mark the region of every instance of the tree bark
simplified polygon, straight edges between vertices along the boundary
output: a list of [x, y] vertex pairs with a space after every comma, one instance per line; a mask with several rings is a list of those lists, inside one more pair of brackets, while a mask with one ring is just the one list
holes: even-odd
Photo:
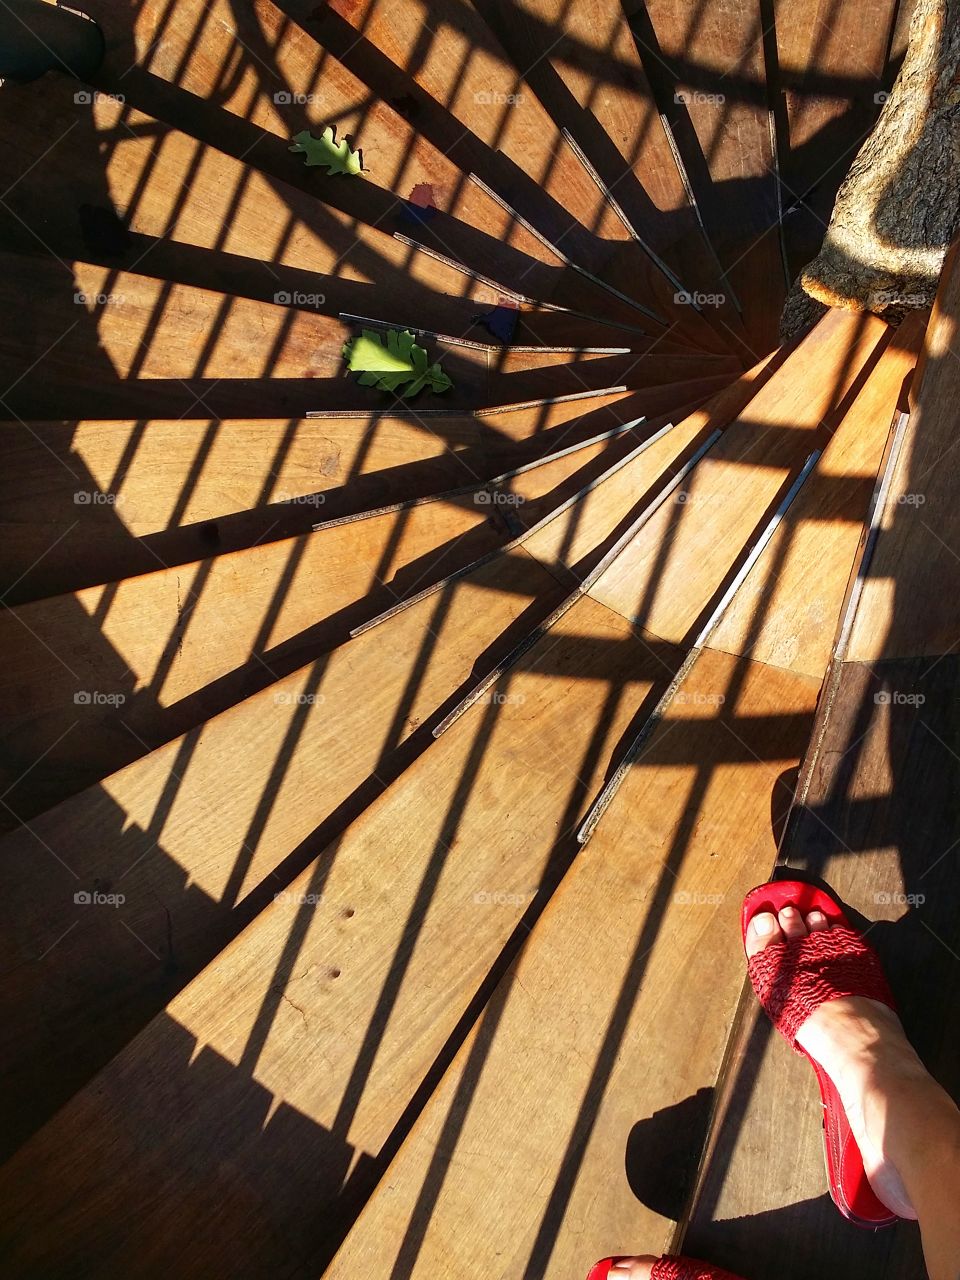
[[781, 325], [782, 338], [796, 336], [824, 306], [872, 312], [896, 323], [907, 310], [931, 306], [945, 254], [957, 231], [960, 196], [960, 0], [917, 0], [904, 62], [875, 127], [861, 149], [840, 189], [820, 254], [803, 270], [787, 299]]

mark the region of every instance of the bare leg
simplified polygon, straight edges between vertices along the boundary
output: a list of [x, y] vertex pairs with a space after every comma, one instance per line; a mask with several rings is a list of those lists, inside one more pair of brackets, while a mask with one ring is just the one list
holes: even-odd
[[[824, 1003], [800, 1028], [797, 1042], [832, 1075], [864, 1159], [868, 1178], [881, 1200], [902, 1216], [918, 1218], [929, 1280], [957, 1280], [960, 1275], [960, 1110], [932, 1078], [907, 1040], [898, 1017], [888, 1008], [868, 999], [844, 998]], [[787, 908], [776, 917], [768, 913], [755, 917], [747, 934], [747, 951], [752, 955], [772, 943], [829, 927], [825, 917], [814, 911], [805, 920], [795, 908]]]
[[[829, 1072], [839, 1091], [852, 1128], [860, 1146], [871, 1185], [884, 1202], [903, 1217], [918, 1218], [929, 1280], [960, 1280], [960, 1109], [927, 1071], [907, 1040], [897, 1015], [884, 1006], [868, 999], [844, 998], [823, 1004], [801, 1027], [797, 1041]], [[805, 919], [791, 906], [778, 914], [762, 913], [753, 919], [747, 937], [747, 953], [753, 955], [772, 943], [830, 927], [824, 915], [815, 911]], [[620, 1261], [610, 1273], [617, 1280], [649, 1280], [655, 1258], [645, 1255]]]

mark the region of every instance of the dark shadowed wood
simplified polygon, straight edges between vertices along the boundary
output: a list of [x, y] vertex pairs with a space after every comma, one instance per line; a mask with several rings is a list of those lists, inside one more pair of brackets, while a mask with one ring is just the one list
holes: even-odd
[[[346, 1147], [373, 1155], [383, 1147], [526, 911], [550, 893], [572, 853], [570, 835], [637, 705], [673, 670], [674, 651], [649, 643], [609, 611], [587, 597], [530, 654], [493, 697], [456, 723], [194, 981], [0, 1173], [8, 1270], [60, 1270], [81, 1255], [87, 1275], [156, 1274], [171, 1266], [213, 1277], [262, 1274], [306, 1258], [347, 1226], [339, 1206]], [[85, 974], [114, 1006], [136, 994], [139, 1008], [155, 1004], [164, 967], [132, 937], [122, 946], [120, 916], [161, 953], [167, 952], [163, 878], [183, 879], [183, 864], [168, 846], [143, 859], [124, 881], [128, 901], [72, 931], [54, 950], [65, 1007], [55, 1024], [62, 1044], [66, 1022], [87, 1041], [94, 1030], [69, 995], [79, 976], [71, 955], [88, 953]], [[212, 1104], [205, 1072], [184, 1071], [182, 1052], [170, 1039], [177, 1027], [233, 1066]], [[219, 898], [231, 858], [214, 873], [212, 862], [224, 845], [185, 831], [208, 870], [194, 869], [191, 896]], [[264, 1088], [274, 1097], [273, 1110], [297, 1112], [318, 1142], [305, 1142], [297, 1126], [273, 1130], [260, 1111]], [[286, 824], [302, 806], [320, 775], [315, 765], [273, 813]], [[120, 1008], [111, 1012], [114, 1044], [88, 1043], [82, 1064], [71, 1063], [73, 1081], [115, 1051]], [[42, 894], [59, 911], [77, 883], [55, 862]], [[70, 852], [86, 879], [98, 859], [88, 836]], [[147, 1117], [177, 1116], [143, 1144], [131, 1141]], [[36, 998], [27, 1004], [32, 1028], [41, 1034], [50, 1015]], [[18, 881], [14, 920], [35, 897]], [[28, 953], [39, 940], [33, 926], [19, 936]], [[237, 739], [229, 744], [232, 776], [238, 780]], [[37, 964], [21, 967], [24, 983], [38, 981]], [[123, 953], [136, 968], [120, 971], [113, 957]], [[30, 1122], [22, 1109], [15, 1115], [20, 1133]], [[219, 1211], [205, 1212], [215, 1188]], [[250, 804], [262, 785], [246, 786]]]
[[780, 249], [777, 168], [767, 90], [762, 17], [759, 5], [730, 5], [721, 0], [704, 0], [693, 6], [681, 0], [629, 0], [623, 6], [629, 17], [642, 61], [675, 137], [708, 232], [741, 307], [754, 350], [760, 353], [775, 344], [780, 301], [785, 285]]

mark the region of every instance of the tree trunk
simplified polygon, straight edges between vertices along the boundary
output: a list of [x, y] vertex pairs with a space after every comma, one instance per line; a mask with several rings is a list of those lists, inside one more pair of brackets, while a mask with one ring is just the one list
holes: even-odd
[[897, 322], [907, 310], [931, 306], [946, 251], [957, 232], [960, 190], [960, 0], [917, 0], [904, 63], [878, 120], [840, 188], [821, 252], [803, 271], [787, 298], [781, 325], [783, 338], [795, 336], [826, 306], [871, 312]]

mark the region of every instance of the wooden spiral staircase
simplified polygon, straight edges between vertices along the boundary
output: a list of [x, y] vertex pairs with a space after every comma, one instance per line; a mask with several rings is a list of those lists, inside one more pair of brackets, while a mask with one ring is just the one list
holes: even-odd
[[[958, 525], [954, 485], [960, 284], [949, 260], [937, 308], [893, 327], [872, 316], [832, 310], [799, 341], [777, 345], [787, 283], [816, 251], [836, 191], [903, 57], [907, 0], [622, 0], [84, 0], [107, 45], [93, 84], [56, 74], [0, 89], [3, 668], [0, 1272], [8, 1277], [577, 1280], [600, 1255], [682, 1246], [757, 1280], [834, 1276], [912, 1280], [922, 1272], [913, 1226], [869, 1237], [844, 1224], [826, 1200], [814, 1086], [745, 997], [736, 923], [741, 895], [780, 862], [824, 877], [872, 922], [918, 1045], [948, 1086], [960, 1084], [960, 1035], [948, 1013], [957, 975]], [[363, 332], [410, 331], [454, 385], [406, 399], [347, 372], [342, 350]], [[360, 156], [359, 175], [306, 165], [291, 139], [329, 127]]]

